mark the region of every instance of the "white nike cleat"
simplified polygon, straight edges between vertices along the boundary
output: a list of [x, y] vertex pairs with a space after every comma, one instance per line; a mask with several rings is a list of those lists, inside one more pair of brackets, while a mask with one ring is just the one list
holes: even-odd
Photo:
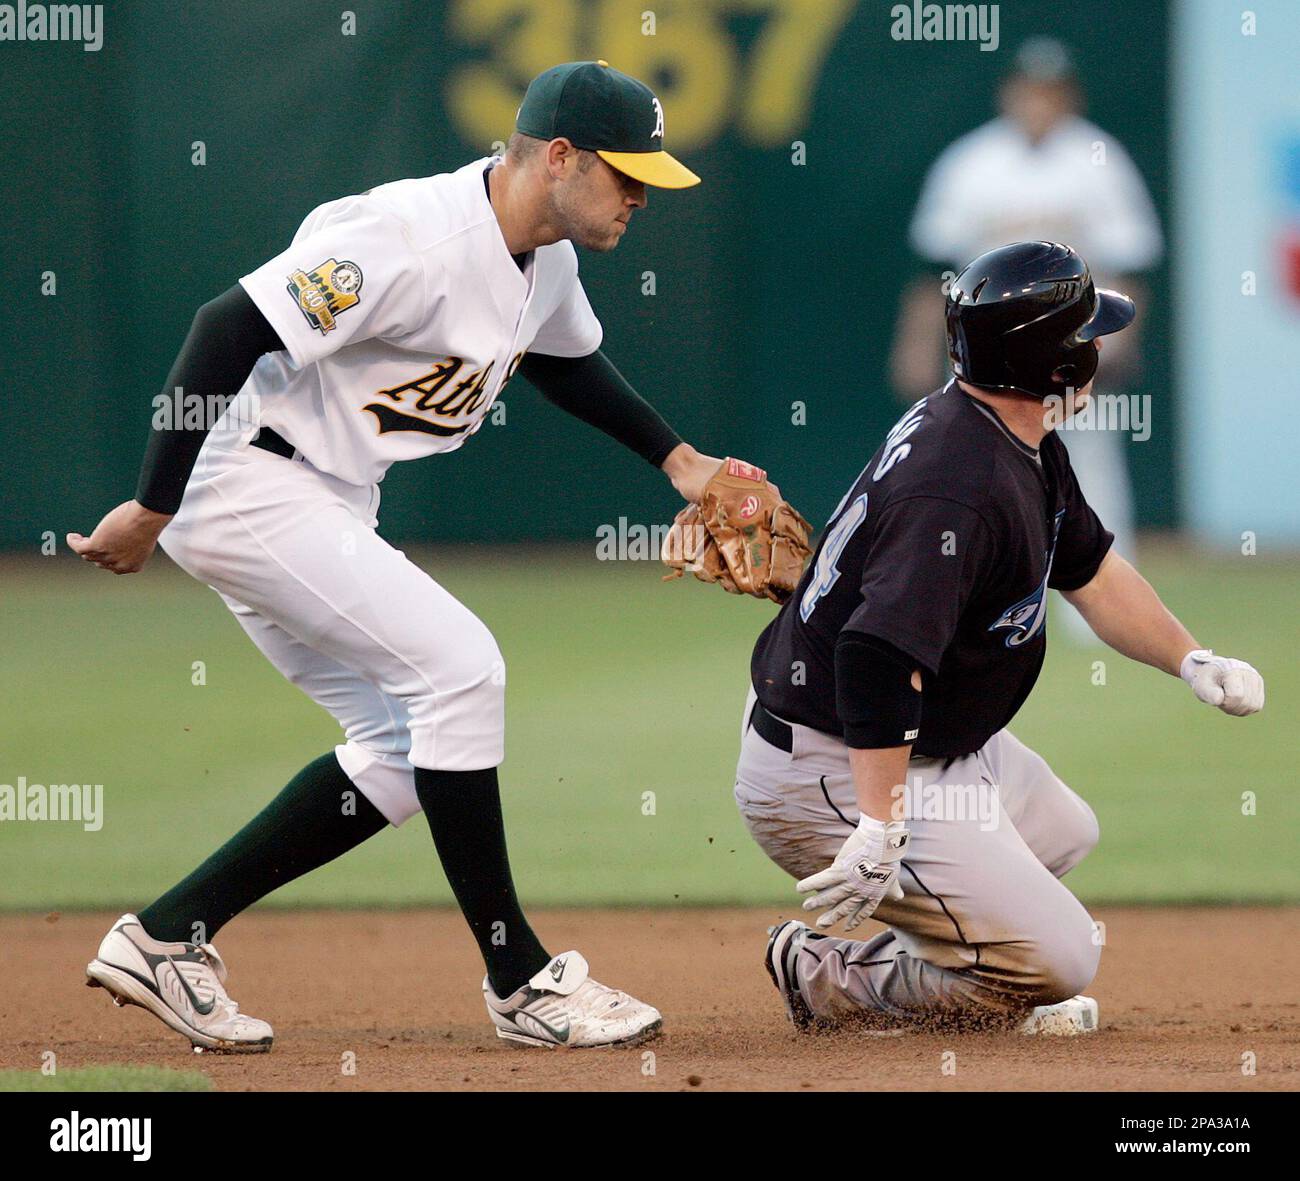
[[1019, 1027], [1020, 1032], [1027, 1035], [1076, 1036], [1097, 1031], [1099, 1027], [1099, 1011], [1097, 1001], [1090, 997], [1079, 995], [1059, 1003], [1035, 1007]]
[[482, 991], [498, 1037], [529, 1045], [569, 1048], [636, 1045], [660, 1034], [663, 1017], [656, 1009], [620, 991], [605, 986], [589, 978], [587, 960], [575, 950], [557, 956], [524, 986], [507, 998], [498, 998], [485, 977]]
[[87, 965], [87, 986], [107, 989], [116, 1005], [134, 1004], [147, 1010], [190, 1040], [196, 1052], [203, 1050], [226, 1052], [264, 1052], [270, 1050], [274, 1033], [268, 1023], [241, 1013], [223, 987], [228, 971], [212, 944], [164, 943], [151, 939], [133, 913], [120, 918], [101, 942], [96, 958]]

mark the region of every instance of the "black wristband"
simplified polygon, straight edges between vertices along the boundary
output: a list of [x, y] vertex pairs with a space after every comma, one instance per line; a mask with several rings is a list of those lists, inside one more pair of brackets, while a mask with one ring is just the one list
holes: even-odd
[[835, 647], [836, 706], [847, 746], [858, 749], [877, 749], [908, 745], [917, 739], [921, 722], [922, 694], [912, 685], [912, 676], [919, 663], [886, 642], [862, 633], [844, 631], [839, 634]]
[[641, 398], [602, 352], [598, 350], [584, 357], [570, 358], [528, 353], [518, 369], [550, 402], [620, 442], [657, 467], [682, 440], [653, 408]]

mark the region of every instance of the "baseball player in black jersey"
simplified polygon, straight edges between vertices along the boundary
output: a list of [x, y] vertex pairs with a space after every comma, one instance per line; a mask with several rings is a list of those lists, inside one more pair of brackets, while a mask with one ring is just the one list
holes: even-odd
[[1006, 729], [1035, 684], [1045, 656], [1046, 590], [1060, 589], [1111, 648], [1187, 681], [1200, 700], [1238, 716], [1263, 707], [1263, 680], [1252, 666], [1206, 652], [1129, 563], [1110, 550], [1112, 538], [1080, 492], [1066, 450], [1051, 429], [1089, 398], [1103, 335], [1124, 329], [1135, 309], [1125, 295], [1096, 289], [1084, 260], [1066, 245], [1029, 241], [992, 250], [964, 268], [947, 296], [947, 335], [955, 378], [908, 410], [843, 497], [796, 592], [755, 644], [735, 792], [745, 822], [766, 853], [793, 876], [822, 930], [842, 920], [848, 932], [873, 913], [890, 928], [867, 942], [821, 935], [797, 921], [773, 929], [766, 964], [796, 1026], [856, 1019], [889, 1026], [924, 1020], [1011, 1024], [1036, 1032], [1081, 1032], [1096, 1027], [1096, 1002], [1079, 995], [1093, 980], [1101, 950], [1089, 914], [1059, 880], [1093, 848], [1099, 834], [1093, 810]]

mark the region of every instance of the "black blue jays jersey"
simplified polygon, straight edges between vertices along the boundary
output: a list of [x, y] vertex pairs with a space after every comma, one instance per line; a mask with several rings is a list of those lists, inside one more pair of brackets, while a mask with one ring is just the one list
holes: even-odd
[[797, 590], [757, 641], [750, 668], [758, 698], [773, 715], [831, 733], [843, 734], [836, 710], [834, 647], [841, 630], [882, 638], [915, 660], [922, 673], [922, 717], [913, 753], [949, 758], [975, 751], [1009, 722], [1033, 688], [1045, 658], [1047, 589], [1075, 590], [1092, 579], [1113, 540], [1080, 492], [1064, 444], [1050, 431], [1035, 452], [1004, 427], [993, 411], [952, 383], [909, 408], [836, 508]]

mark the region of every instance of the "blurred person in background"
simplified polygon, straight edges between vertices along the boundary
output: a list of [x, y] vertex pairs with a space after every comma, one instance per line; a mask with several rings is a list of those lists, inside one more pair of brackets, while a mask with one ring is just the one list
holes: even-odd
[[[1070, 54], [1058, 40], [1038, 38], [1025, 41], [999, 91], [1000, 115], [950, 144], [929, 169], [910, 229], [912, 247], [924, 260], [955, 273], [967, 258], [1016, 240], [1045, 239], [1068, 243], [1091, 261], [1099, 284], [1129, 291], [1141, 305], [1145, 289], [1136, 275], [1157, 265], [1163, 250], [1162, 232], [1143, 179], [1120, 143], [1080, 115], [1083, 97]], [[1115, 535], [1115, 550], [1131, 560], [1135, 555], [1133, 506], [1124, 432], [1104, 427], [1106, 418], [1097, 416], [1088, 428], [1062, 432], [1083, 492]], [[942, 384], [944, 368], [943, 292], [933, 273], [911, 283], [904, 295], [890, 363], [894, 388], [910, 403]], [[1107, 384], [1118, 394], [1135, 379], [1140, 354], [1136, 331], [1117, 338], [1107, 357]], [[1078, 642], [1095, 640], [1078, 613], [1063, 603], [1067, 632]]]

